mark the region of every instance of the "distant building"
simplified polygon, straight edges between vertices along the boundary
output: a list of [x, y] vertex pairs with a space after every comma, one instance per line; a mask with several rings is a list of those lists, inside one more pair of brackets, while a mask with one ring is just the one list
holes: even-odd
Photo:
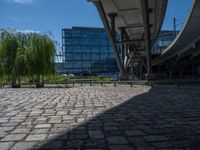
[[160, 32], [156, 41], [152, 49], [152, 54], [159, 54], [170, 45], [173, 41], [175, 37], [174, 32], [175, 31], [169, 31], [171, 30], [167, 31], [164, 30]]
[[[62, 29], [62, 45], [63, 57], [64, 59], [62, 63], [60, 62], [56, 64], [57, 72], [60, 74], [65, 74], [86, 75], [115, 75], [119, 72], [118, 68], [112, 48], [109, 42], [108, 36], [106, 32], [103, 28], [98, 28], [78, 27], [72, 27], [72, 29]], [[158, 55], [172, 43], [175, 37], [173, 31], [161, 31], [158, 36], [157, 40], [153, 46], [152, 51], [152, 55]]]
[[103, 28], [98, 28], [78, 27], [72, 27], [72, 29], [62, 29], [62, 46], [65, 60], [64, 61], [64, 67], [62, 73], [65, 72], [66, 74], [87, 75], [108, 75], [117, 74], [118, 72], [118, 68], [116, 63], [115, 56], [112, 50], [112, 48], [109, 42], [108, 36], [106, 32]]

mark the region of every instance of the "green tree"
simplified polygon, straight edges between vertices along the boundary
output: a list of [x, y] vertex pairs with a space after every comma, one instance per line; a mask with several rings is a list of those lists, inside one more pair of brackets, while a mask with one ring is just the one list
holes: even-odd
[[30, 75], [35, 75], [36, 77], [36, 86], [39, 87], [43, 87], [44, 85], [44, 76], [47, 75], [54, 74], [55, 72], [54, 62], [55, 50], [56, 52], [54, 43], [49, 37], [45, 35], [33, 34], [31, 38], [30, 46], [28, 49], [28, 55], [29, 71]]
[[17, 55], [17, 50], [19, 45], [18, 44], [17, 39], [13, 33], [6, 31], [5, 30], [2, 34], [1, 39], [1, 62], [2, 70], [3, 70], [5, 75], [7, 75], [8, 79], [11, 80], [12, 80], [12, 87], [15, 87], [16, 85], [16, 77], [14, 73], [13, 72], [13, 68], [15, 63], [16, 53]]
[[17, 81], [16, 83], [17, 79], [20, 87], [21, 79], [21, 78], [25, 78], [28, 76], [34, 78], [35, 76], [37, 83], [36, 81], [36, 86], [39, 87], [43, 87], [44, 85], [44, 76], [55, 74], [54, 59], [55, 54], [56, 50], [54, 42], [49, 36], [41, 34], [31, 33], [27, 33], [11, 31], [3, 31], [2, 33], [1, 31], [0, 46], [0, 77], [4, 75], [6, 75], [8, 80], [12, 80], [12, 87], [16, 87], [17, 85]]

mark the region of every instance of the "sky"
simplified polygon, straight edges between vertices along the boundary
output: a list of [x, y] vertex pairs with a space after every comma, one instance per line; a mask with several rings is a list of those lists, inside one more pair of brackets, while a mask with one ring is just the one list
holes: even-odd
[[[57, 42], [61, 44], [61, 28], [70, 28], [73, 26], [96, 27], [103, 27], [103, 26], [97, 11], [93, 4], [90, 3], [86, 0], [0, 0], [0, 28], [7, 28], [19, 30], [42, 32], [51, 32], [53, 37]], [[192, 0], [168, 0], [168, 8], [166, 14], [165, 20], [162, 29], [165, 30], [173, 30], [173, 18], [176, 17], [177, 19], [177, 28], [180, 29], [183, 24], [183, 22], [186, 17], [187, 16], [191, 6]]]

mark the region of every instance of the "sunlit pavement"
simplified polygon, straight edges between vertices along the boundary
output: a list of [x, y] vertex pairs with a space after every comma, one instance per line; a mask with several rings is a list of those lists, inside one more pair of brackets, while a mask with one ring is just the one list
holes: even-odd
[[115, 87], [112, 85], [108, 86], [87, 86], [71, 88], [30, 89], [0, 89], [0, 150], [47, 149], [110, 149], [114, 150], [153, 149], [199, 149], [200, 129], [200, 88], [177, 88], [171, 87], [155, 88], [151, 89], [150, 87], [138, 85], [139, 86], [122, 85]]

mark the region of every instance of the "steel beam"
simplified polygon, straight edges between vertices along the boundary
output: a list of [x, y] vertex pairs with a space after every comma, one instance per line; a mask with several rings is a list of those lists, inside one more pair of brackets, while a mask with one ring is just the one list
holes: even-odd
[[144, 33], [145, 37], [146, 49], [146, 54], [147, 68], [147, 72], [148, 76], [150, 76], [152, 72], [151, 57], [151, 36], [149, 22], [149, 15], [148, 0], [141, 0], [142, 8], [143, 19], [144, 25]]
[[[124, 66], [125, 64], [125, 45], [123, 44], [122, 43], [121, 48], [122, 60], [124, 68], [126, 67]], [[124, 41], [125, 41], [125, 31], [126, 33], [125, 28], [121, 28], [119, 29], [121, 33], [121, 40]]]
[[[109, 39], [111, 43], [113, 50], [115, 54], [117, 63], [121, 74], [121, 76], [127, 76], [125, 72], [125, 70], [123, 64], [119, 55], [119, 52], [114, 41], [113, 35], [115, 34], [115, 33], [111, 31], [111, 29], [109, 25], [109, 23], [107, 19], [106, 14], [101, 1], [92, 1], [96, 7], [99, 13], [105, 29], [108, 34]], [[115, 26], [114, 23], [113, 21], [113, 26]], [[111, 27], [114, 28], [116, 27]]]
[[133, 39], [135, 40], [122, 41], [115, 41], [115, 43], [122, 44], [134, 44], [140, 42], [144, 42], [146, 40], [142, 39]]

